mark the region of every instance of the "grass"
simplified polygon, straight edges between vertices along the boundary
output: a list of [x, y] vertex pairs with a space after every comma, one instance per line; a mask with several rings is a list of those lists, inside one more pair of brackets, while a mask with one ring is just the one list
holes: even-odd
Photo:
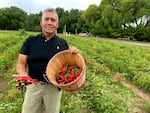
[[[88, 37], [80, 37], [73, 35], [69, 36], [65, 36], [61, 34], [59, 34], [60, 37], [64, 37], [68, 41], [69, 45], [73, 45], [78, 47], [86, 62], [87, 67], [86, 74], [86, 83], [83, 89], [77, 92], [71, 93], [63, 92], [61, 106], [61, 112], [64, 113], [101, 113], [128, 113], [130, 108], [132, 104], [130, 100], [135, 96], [133, 92], [129, 89], [123, 86], [120, 81], [124, 80], [133, 81], [133, 83], [146, 90], [148, 90], [149, 83], [148, 79], [143, 78], [148, 75], [149, 79], [150, 72], [149, 74], [150, 67], [147, 66], [150, 65], [150, 52], [149, 48], [145, 48], [120, 42], [114, 40], [110, 40], [102, 38]], [[23, 99], [24, 95], [24, 91], [16, 90], [14, 86], [15, 86], [15, 81], [13, 81], [11, 75], [15, 73], [15, 66], [17, 55], [19, 52], [19, 46], [16, 48], [10, 45], [8, 48], [13, 48], [11, 51], [15, 51], [16, 55], [13, 55], [13, 52], [9, 55], [8, 59], [4, 60], [6, 55], [0, 53], [0, 57], [4, 56], [3, 60], [6, 62], [13, 62], [6, 66], [9, 68], [3, 68], [1, 72], [1, 76], [5, 75], [5, 77], [9, 83], [8, 87], [3, 93], [2, 101], [0, 103], [0, 113], [5, 113], [9, 112], [14, 113], [20, 112]], [[32, 32], [23, 34], [21, 35], [22, 31], [0, 31], [0, 39], [4, 37], [4, 36], [9, 38], [8, 42], [13, 40], [18, 39], [18, 37], [22, 36], [22, 40], [17, 44], [21, 46], [24, 39], [28, 36], [35, 33]], [[144, 104], [142, 108], [149, 112], [148, 109], [150, 109], [149, 104]], [[11, 39], [9, 34], [12, 34], [13, 39]], [[116, 76], [119, 76], [120, 78], [116, 80]], [[9, 49], [6, 49], [5, 52], [9, 51]], [[5, 67], [5, 63], [3, 63], [4, 67]], [[2, 43], [2, 41], [0, 45], [4, 43]]]

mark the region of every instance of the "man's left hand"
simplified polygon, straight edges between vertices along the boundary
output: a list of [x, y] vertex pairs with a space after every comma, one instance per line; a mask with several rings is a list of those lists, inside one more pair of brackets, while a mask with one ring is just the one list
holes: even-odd
[[72, 54], [76, 54], [79, 53], [79, 49], [77, 47], [73, 46], [71, 46], [70, 48], [69, 46], [69, 50]]

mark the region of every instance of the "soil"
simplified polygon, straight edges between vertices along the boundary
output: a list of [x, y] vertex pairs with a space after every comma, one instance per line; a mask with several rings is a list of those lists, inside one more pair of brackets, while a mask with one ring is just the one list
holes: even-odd
[[145, 100], [149, 100], [150, 102], [150, 93], [146, 92], [145, 92], [141, 89], [134, 85], [128, 82], [123, 82], [123, 85], [129, 88], [131, 88], [136, 95]]
[[6, 80], [0, 78], [0, 101], [2, 97], [3, 99], [3, 92], [7, 86], [8, 84]]
[[131, 104], [129, 111], [130, 109], [130, 113], [147, 113], [143, 110], [142, 106], [146, 100], [148, 103], [150, 100], [150, 93], [146, 92], [145, 92], [141, 89], [134, 85], [128, 82], [122, 82], [123, 85], [129, 88], [134, 92], [135, 96], [136, 97], [131, 98], [130, 102]]
[[8, 84], [6, 80], [2, 79], [0, 79], [0, 92], [1, 94], [4, 89], [5, 91], [5, 87], [6, 88]]

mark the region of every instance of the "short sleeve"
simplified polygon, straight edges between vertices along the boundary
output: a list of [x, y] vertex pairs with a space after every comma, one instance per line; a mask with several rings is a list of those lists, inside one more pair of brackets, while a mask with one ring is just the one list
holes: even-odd
[[23, 43], [23, 44], [20, 50], [20, 53], [25, 55], [29, 55], [29, 49], [31, 44], [35, 39], [35, 37], [28, 37]]

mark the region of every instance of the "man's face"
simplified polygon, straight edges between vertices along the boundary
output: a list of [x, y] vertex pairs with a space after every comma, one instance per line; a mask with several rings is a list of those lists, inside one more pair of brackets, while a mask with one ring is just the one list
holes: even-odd
[[55, 33], [58, 27], [58, 18], [56, 13], [50, 12], [45, 12], [42, 17], [41, 22], [40, 24], [42, 28], [42, 32], [45, 34], [46, 33], [50, 34]]

